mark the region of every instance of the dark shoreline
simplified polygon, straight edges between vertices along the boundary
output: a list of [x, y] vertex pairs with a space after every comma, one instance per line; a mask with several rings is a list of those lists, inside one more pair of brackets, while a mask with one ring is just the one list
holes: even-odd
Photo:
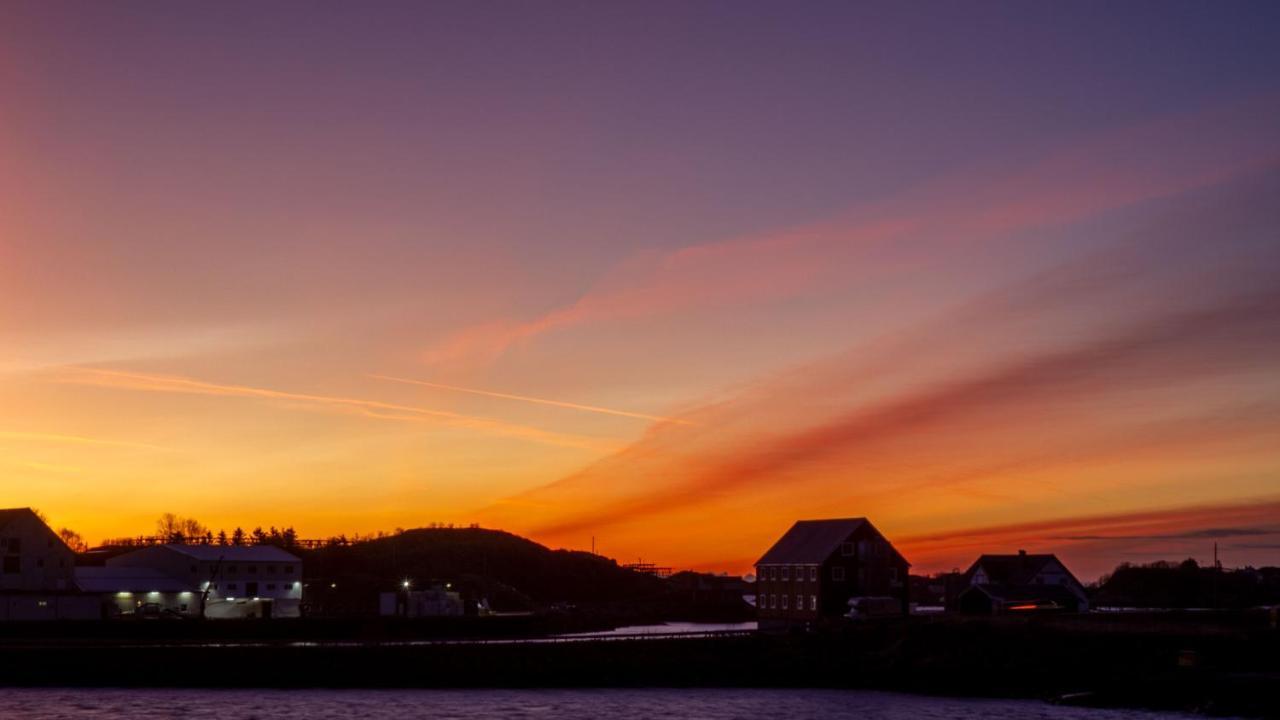
[[[1251, 615], [1214, 617], [1164, 617], [1154, 620], [1079, 617], [998, 619], [918, 618], [873, 623], [824, 634], [505, 644], [405, 644], [405, 626], [385, 627], [380, 637], [312, 637], [305, 646], [296, 634], [325, 625], [274, 625], [275, 636], [262, 636], [264, 629], [208, 624], [194, 636], [158, 637], [176, 632], [157, 623], [147, 646], [120, 638], [5, 638], [0, 641], [0, 686], [21, 687], [521, 688], [758, 687], [886, 690], [938, 696], [1067, 699], [1074, 704], [1198, 711], [1214, 714], [1280, 717], [1280, 635]], [[212, 637], [208, 634], [241, 634], [256, 629], [256, 637]]]

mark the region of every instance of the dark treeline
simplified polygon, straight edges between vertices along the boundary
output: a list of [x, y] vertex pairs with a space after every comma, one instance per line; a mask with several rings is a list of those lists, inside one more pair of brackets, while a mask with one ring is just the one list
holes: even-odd
[[1280, 603], [1280, 567], [1225, 569], [1213, 566], [1201, 566], [1191, 558], [1179, 563], [1163, 561], [1140, 565], [1122, 563], [1112, 573], [1101, 578], [1092, 593], [1094, 606], [1116, 606], [1150, 608], [1212, 608], [1239, 609]]
[[[108, 548], [124, 548], [163, 544], [215, 545], [226, 546], [273, 545], [288, 548], [306, 548], [337, 547], [372, 541], [403, 534], [405, 530], [401, 528], [388, 532], [341, 534], [320, 538], [301, 538], [296, 530], [290, 525], [263, 527], [259, 525], [248, 531], [238, 526], [229, 532], [224, 529], [214, 531], [195, 518], [166, 513], [157, 520], [155, 533], [124, 537], [108, 538], [101, 545]], [[64, 538], [78, 553], [87, 548], [79, 534], [63, 529]], [[429, 528], [453, 528], [454, 524], [432, 523]], [[74, 537], [79, 544], [73, 545], [68, 537]], [[473, 524], [470, 528], [479, 527]]]

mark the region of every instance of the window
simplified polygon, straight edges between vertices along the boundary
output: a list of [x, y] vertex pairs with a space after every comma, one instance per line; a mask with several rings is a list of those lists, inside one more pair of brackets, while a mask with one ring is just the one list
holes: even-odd
[[777, 607], [777, 596], [770, 593], [769, 598], [769, 608], [773, 609]]
[[815, 611], [819, 608], [817, 606], [818, 600], [816, 595], [810, 595], [810, 610]]
[[789, 579], [789, 569], [786, 565], [781, 568], [781, 580], [786, 581]]
[[834, 566], [832, 569], [832, 580], [834, 581], [841, 582], [845, 580], [845, 568], [841, 566]]
[[271, 583], [270, 583], [266, 585], [267, 590], [275, 591], [276, 589], [276, 585]]
[[805, 577], [804, 568], [798, 565], [795, 569], [795, 574], [794, 576], [797, 581], [803, 581]]
[[14, 553], [21, 553], [21, 538], [11, 538], [8, 542], [9, 548], [9, 552]]
[[769, 568], [769, 580], [777, 580], [777, 569], [774, 565]]
[[226, 572], [230, 574], [235, 574], [237, 571], [237, 566], [231, 565], [226, 568]]
[[45, 608], [48, 607], [48, 602], [45, 600], [41, 600], [37, 601], [37, 606], [41, 608]]
[[285, 566], [284, 567], [284, 574], [293, 574], [294, 570], [293, 566], [291, 565], [287, 565]]
[[805, 606], [804, 599], [804, 595], [796, 594], [796, 602], [795, 606], [797, 610], [804, 610]]
[[810, 581], [816, 582], [818, 579], [818, 567], [814, 566], [810, 568], [809, 577]]
[[3, 563], [3, 572], [7, 574], [15, 574], [21, 572], [21, 558], [18, 556], [5, 556]]
[[276, 573], [276, 567], [274, 566], [267, 566], [267, 573], [272, 574]]
[[854, 552], [854, 547], [853, 543], [849, 542], [841, 543], [841, 555], [846, 557], [853, 556]]
[[789, 596], [785, 594], [781, 596], [781, 609], [785, 610], [788, 609], [788, 602]]
[[255, 565], [252, 565], [248, 566], [248, 572], [251, 574], [257, 574], [258, 570], [257, 566]]

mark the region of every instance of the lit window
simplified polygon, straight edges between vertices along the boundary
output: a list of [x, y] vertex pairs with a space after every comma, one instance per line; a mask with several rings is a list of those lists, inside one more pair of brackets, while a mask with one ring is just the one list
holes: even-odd
[[810, 595], [810, 610], [815, 611], [818, 609], [817, 606], [818, 600], [816, 595]]
[[845, 568], [841, 566], [832, 566], [832, 581], [845, 581]]

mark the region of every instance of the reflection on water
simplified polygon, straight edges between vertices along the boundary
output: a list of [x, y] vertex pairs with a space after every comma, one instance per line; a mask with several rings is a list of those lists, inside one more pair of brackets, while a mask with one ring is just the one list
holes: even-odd
[[[1187, 716], [1128, 710], [1102, 710], [1064, 707], [1029, 701], [933, 698], [874, 692], [826, 690], [651, 689], [629, 690], [184, 690], [8, 689], [0, 692], [0, 718], [22, 718], [32, 720], [96, 720], [109, 718], [195, 720], [311, 720], [346, 719], [373, 720], [514, 718], [639, 720], [651, 718], [688, 718], [708, 720], [772, 717], [866, 720], [1027, 720], [1132, 720]], [[192, 672], [217, 672], [212, 667]]]

